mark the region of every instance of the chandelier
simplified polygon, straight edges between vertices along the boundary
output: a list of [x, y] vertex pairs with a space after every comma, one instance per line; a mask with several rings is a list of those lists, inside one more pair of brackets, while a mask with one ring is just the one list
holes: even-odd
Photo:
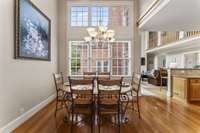
[[90, 42], [102, 43], [105, 42], [111, 42], [115, 41], [114, 35], [115, 37], [115, 31], [110, 29], [107, 29], [109, 28], [104, 26], [100, 26], [96, 28], [92, 27], [87, 28], [87, 31], [89, 36], [85, 37], [84, 38], [85, 41], [89, 43]]

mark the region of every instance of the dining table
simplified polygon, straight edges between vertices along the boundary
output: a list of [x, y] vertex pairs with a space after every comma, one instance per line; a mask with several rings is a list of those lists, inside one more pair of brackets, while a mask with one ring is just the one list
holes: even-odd
[[[131, 87], [130, 83], [124, 82], [122, 84], [121, 90], [121, 94], [126, 94], [132, 91], [132, 87]], [[64, 87], [66, 92], [68, 93], [72, 92], [70, 91], [70, 87], [69, 82], [66, 82], [64, 83], [65, 87]], [[93, 91], [94, 95], [98, 95], [98, 90], [97, 83], [95, 83], [94, 88], [94, 93]], [[85, 87], [83, 85], [81, 88], [81, 84], [79, 87], [76, 87], [82, 89]], [[112, 87], [108, 87], [108, 89], [112, 89]], [[114, 87], [113, 89], [115, 89]]]
[[[132, 88], [130, 84], [131, 83], [126, 82], [122, 82], [121, 92], [121, 96], [120, 99], [122, 103], [127, 103], [124, 106], [124, 108], [121, 108], [121, 122], [123, 123], [127, 123], [128, 121], [128, 116], [127, 118], [126, 113], [129, 101], [129, 94], [132, 90]], [[64, 89], [65, 87], [66, 96], [67, 94], [69, 98], [69, 94], [71, 94], [71, 92], [69, 82], [65, 82], [64, 85], [65, 85]], [[94, 89], [93, 88], [94, 92], [93, 93], [96, 98], [97, 98], [98, 92], [97, 82], [95, 82]], [[76, 88], [81, 89], [83, 89], [88, 88], [83, 85], [82, 87], [80, 84], [80, 86]], [[107, 88], [105, 89], [114, 89], [116, 88], [109, 87]]]

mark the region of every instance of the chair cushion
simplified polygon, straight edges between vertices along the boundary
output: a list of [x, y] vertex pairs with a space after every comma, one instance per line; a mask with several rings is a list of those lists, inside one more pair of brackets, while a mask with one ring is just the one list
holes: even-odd
[[99, 89], [102, 90], [120, 90], [120, 87], [116, 85], [111, 86], [107, 86], [99, 85]]
[[65, 92], [70, 92], [70, 87], [66, 85], [63, 84], [59, 86], [59, 90], [61, 90]]
[[137, 94], [134, 92], [133, 91], [131, 96], [131, 93], [128, 93], [124, 95], [124, 94], [120, 96], [120, 101], [122, 102], [126, 102], [136, 100], [137, 96], [136, 98]]
[[71, 100], [71, 95], [67, 94], [63, 94], [63, 95], [58, 96], [58, 101], [62, 101]]
[[92, 85], [76, 85], [71, 87], [73, 88], [71, 89], [76, 90], [92, 90]]

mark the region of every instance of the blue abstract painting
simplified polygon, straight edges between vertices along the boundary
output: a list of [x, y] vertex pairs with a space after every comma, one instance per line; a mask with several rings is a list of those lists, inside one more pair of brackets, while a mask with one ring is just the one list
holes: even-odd
[[16, 16], [17, 23], [16, 27], [17, 34], [16, 32], [16, 37], [18, 37], [16, 43], [16, 58], [33, 59], [46, 60], [50, 60], [50, 21], [48, 17], [41, 12], [38, 7], [37, 7], [29, 0], [17, 0], [16, 8], [18, 13]]

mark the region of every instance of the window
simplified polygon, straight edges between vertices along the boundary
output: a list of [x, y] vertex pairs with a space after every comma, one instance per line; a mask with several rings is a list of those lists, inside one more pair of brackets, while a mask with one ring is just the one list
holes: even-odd
[[[128, 26], [129, 24], [129, 8], [126, 6], [115, 6], [111, 7], [107, 6], [94, 6], [90, 7], [84, 6], [72, 6], [71, 9], [71, 26], [84, 27], [89, 26], [89, 21], [91, 21], [90, 27], [91, 26], [98, 26], [102, 25], [107, 27], [110, 22], [110, 25], [117, 26]], [[91, 15], [88, 14], [92, 13], [91, 14]]]
[[111, 72], [111, 75], [116, 76], [129, 76], [131, 71], [131, 70], [130, 64], [131, 65], [130, 43], [125, 41], [121, 42], [116, 42], [104, 44], [98, 43], [100, 44], [88, 44], [84, 42], [72, 41], [69, 46], [70, 46], [70, 53], [69, 51], [70, 57], [69, 55], [70, 65], [70, 75], [77, 76], [83, 75], [83, 72], [89, 71], [106, 72]]
[[88, 64], [89, 60], [88, 55], [89, 54], [88, 49], [88, 45], [84, 44], [86, 43], [80, 42], [72, 42], [70, 46], [71, 48], [69, 49], [71, 49], [69, 53], [70, 53], [70, 71], [71, 75], [81, 75], [84, 71], [88, 71]]
[[71, 26], [88, 26], [88, 7], [83, 7], [79, 6], [81, 7], [71, 7]]
[[114, 6], [116, 7], [112, 7], [111, 14], [111, 18], [112, 16], [111, 20], [111, 24], [115, 26], [128, 26], [128, 20], [129, 22], [128, 17], [129, 19], [128, 15], [129, 16], [128, 8], [124, 6]]
[[114, 42], [114, 44], [113, 42], [111, 46], [112, 48], [112, 75], [129, 75], [130, 63], [130, 54], [129, 43], [127, 42]]
[[108, 64], [108, 60], [97, 60], [96, 63], [97, 61], [96, 67], [96, 71], [99, 72], [108, 72], [108, 66], [109, 68]]
[[100, 44], [93, 44], [93, 46], [91, 46], [91, 67], [92, 71], [104, 72], [108, 72], [109, 68], [108, 69], [109, 65], [109, 56], [110, 52], [109, 49], [108, 44], [104, 44], [98, 43]]
[[91, 21], [91, 25], [94, 26], [100, 26], [98, 25], [108, 26], [109, 12], [109, 8], [107, 7], [92, 7], [91, 10], [91, 17], [92, 15]]

